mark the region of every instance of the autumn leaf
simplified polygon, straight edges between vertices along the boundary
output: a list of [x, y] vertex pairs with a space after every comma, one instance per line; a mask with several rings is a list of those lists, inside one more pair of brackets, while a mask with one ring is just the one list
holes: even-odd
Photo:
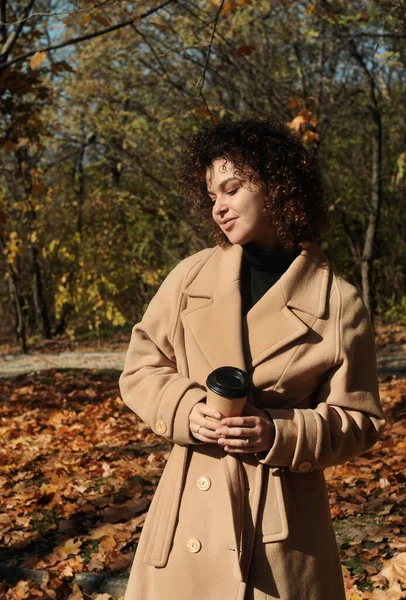
[[167, 31], [169, 26], [161, 22], [155, 21], [151, 21], [151, 25], [152, 25], [156, 28], [162, 31]]
[[384, 590], [375, 590], [371, 596], [372, 600], [405, 600], [405, 591], [401, 587], [399, 583], [396, 583], [388, 589]]
[[10, 154], [18, 149], [18, 144], [17, 144], [10, 140], [6, 140], [6, 141], [3, 146], [3, 151], [4, 149], [5, 154], [9, 155]]
[[73, 583], [73, 585], [72, 589], [73, 589], [72, 593], [68, 596], [67, 600], [84, 600], [84, 597], [79, 586], [75, 583]]
[[201, 119], [205, 117], [210, 115], [210, 110], [205, 106], [204, 106], [200, 108], [195, 112], [197, 118]]
[[44, 51], [39, 51], [34, 54], [31, 58], [29, 63], [31, 68], [33, 69], [37, 67], [44, 61], [47, 56], [46, 52]]
[[296, 111], [300, 108], [301, 102], [301, 100], [296, 98], [294, 98], [289, 101], [289, 109], [292, 113]]
[[88, 13], [84, 15], [83, 16], [80, 22], [80, 26], [83, 27], [87, 25], [91, 21], [92, 15], [89, 13]]
[[64, 545], [60, 547], [61, 551], [67, 555], [68, 556], [71, 554], [77, 554], [79, 551], [82, 544], [81, 540], [75, 538], [71, 538], [66, 541]]
[[305, 124], [306, 124], [306, 120], [304, 116], [300, 114], [299, 113], [289, 124], [290, 127], [297, 132], [300, 131], [301, 126]]
[[43, 181], [40, 181], [33, 183], [31, 189], [31, 193], [33, 197], [41, 197], [43, 196], [47, 189], [46, 185]]
[[23, 580], [18, 582], [13, 591], [14, 595], [15, 600], [22, 600], [28, 598], [30, 598], [30, 582], [25, 580]]
[[336, 24], [338, 23], [338, 19], [336, 15], [331, 11], [327, 11], [327, 13], [326, 13], [330, 21], [334, 22]]
[[384, 563], [384, 568], [375, 576], [372, 579], [376, 581], [380, 581], [383, 579], [387, 579], [389, 587], [391, 587], [398, 582], [406, 584], [406, 552], [403, 552], [392, 558]]
[[97, 21], [99, 23], [104, 26], [109, 27], [111, 24], [105, 17], [96, 13], [93, 13], [93, 19]]
[[303, 140], [306, 144], [310, 144], [314, 142], [315, 141], [319, 142], [321, 138], [319, 133], [314, 132], [309, 130], [305, 132], [303, 136]]
[[256, 50], [256, 47], [252, 45], [244, 45], [240, 47], [239, 47], [236, 52], [236, 57], [239, 57], [244, 55], [248, 55], [252, 54], [252, 52]]

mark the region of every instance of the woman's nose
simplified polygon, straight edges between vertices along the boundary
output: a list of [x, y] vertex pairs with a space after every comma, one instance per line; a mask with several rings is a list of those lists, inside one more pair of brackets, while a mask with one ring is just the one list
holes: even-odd
[[225, 201], [219, 197], [218, 197], [215, 202], [214, 207], [214, 212], [217, 214], [219, 214], [227, 210], [227, 205]]

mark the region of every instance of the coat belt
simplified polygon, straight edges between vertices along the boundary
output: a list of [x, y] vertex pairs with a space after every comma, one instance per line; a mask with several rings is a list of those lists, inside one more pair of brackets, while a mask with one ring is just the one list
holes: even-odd
[[[250, 490], [251, 506], [246, 506], [245, 481], [244, 467], [238, 456], [234, 456], [225, 452], [221, 458], [224, 469], [229, 497], [230, 507], [233, 519], [233, 541], [235, 545], [236, 553], [236, 557], [233, 575], [241, 582], [247, 580], [248, 574], [253, 548], [258, 517], [262, 486], [264, 465], [260, 463], [256, 466], [254, 484], [254, 490]], [[250, 523], [247, 523], [245, 517], [250, 509]]]

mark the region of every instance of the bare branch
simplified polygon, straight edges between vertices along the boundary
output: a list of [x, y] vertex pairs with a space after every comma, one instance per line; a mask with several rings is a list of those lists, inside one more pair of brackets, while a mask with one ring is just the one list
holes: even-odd
[[345, 211], [342, 206], [341, 207], [338, 203], [334, 205], [334, 209], [339, 213], [342, 225], [349, 244], [350, 249], [356, 263], [359, 263], [361, 259], [361, 252], [356, 238], [348, 224], [347, 220], [347, 216]]
[[221, 3], [217, 12], [214, 22], [213, 29], [206, 58], [202, 75], [196, 86], [199, 88], [199, 95], [202, 99], [209, 113], [211, 114], [210, 108], [209, 108], [206, 100], [202, 92], [205, 80], [206, 73], [208, 68], [211, 51], [219, 17], [224, 5], [225, 0], [221, 0]]
[[[16, 25], [27, 21], [36, 17], [49, 16], [71, 15], [75, 14], [88, 13], [107, 4], [113, 0], [104, 0], [97, 4], [93, 4], [91, 9], [87, 8], [74, 10], [75, 11], [68, 11], [68, 10], [56, 12], [34, 12], [24, 17], [20, 18], [15, 21], [6, 22], [5, 17], [3, 20], [3, 15], [1, 15], [0, 25], [6, 24], [11, 25]], [[2, 1], [5, 2], [5, 0]]]
[[7, 38], [6, 7], [6, 0], [0, 0], [0, 43], [2, 46], [5, 42]]
[[[1, 71], [14, 64], [22, 61], [40, 51], [45, 51], [54, 50], [72, 45], [80, 42], [98, 37], [112, 32], [133, 24], [134, 20], [143, 19], [157, 12], [167, 5], [177, 1], [175, 0], [167, 0], [157, 7], [149, 10], [142, 14], [131, 18], [121, 23], [114, 25], [102, 30], [97, 31], [68, 40], [59, 44], [49, 45], [26, 53], [16, 57], [5, 64], [1, 66]], [[32, 4], [36, 0], [31, 0]]]
[[[406, 34], [402, 33], [388, 33], [368, 32], [361, 32], [357, 33], [351, 33], [351, 37], [358, 37], [373, 38], [377, 37], [384, 38], [389, 38], [404, 39], [406, 38]], [[347, 37], [347, 34], [342, 35], [339, 32], [338, 37]]]
[[[22, 31], [24, 25], [22, 21], [17, 26], [11, 33], [4, 43], [0, 51], [0, 62], [6, 61], [12, 50], [19, 36]], [[27, 17], [35, 3], [35, 0], [30, 0], [28, 4], [21, 13]]]

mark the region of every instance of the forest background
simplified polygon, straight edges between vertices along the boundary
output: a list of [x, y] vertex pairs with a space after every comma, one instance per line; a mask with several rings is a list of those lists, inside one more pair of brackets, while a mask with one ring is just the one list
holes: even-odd
[[359, 288], [372, 315], [379, 320], [406, 320], [405, 272], [406, 248], [404, 203], [406, 180], [404, 100], [405, 82], [405, 6], [401, 1], [318, 2], [219, 0], [148, 2], [103, 1], [99, 3], [50, 1], [2, 2], [0, 73], [1, 130], [0, 211], [1, 274], [0, 299], [2, 329], [15, 336], [24, 351], [34, 339], [45, 339], [62, 334], [104, 336], [120, 330], [129, 331], [170, 269], [184, 257], [211, 244], [208, 234], [198, 223], [186, 199], [179, 194], [173, 169], [184, 137], [224, 118], [276, 115], [302, 134], [305, 143], [317, 149], [330, 209], [331, 229], [322, 246], [342, 273]]
[[[177, 189], [174, 166], [185, 136], [225, 119], [275, 115], [291, 126], [319, 156], [331, 225], [322, 247], [341, 273], [360, 289], [375, 325], [381, 346], [405, 349], [406, 299], [405, 288], [406, 238], [406, 134], [404, 113], [406, 45], [406, 7], [403, 0], [165, 0], [99, 0], [0, 0], [0, 274], [0, 346], [2, 356], [103, 341], [111, 346], [128, 342], [132, 325], [139, 320], [163, 278], [183, 258], [211, 244], [209, 235]], [[75, 577], [87, 573], [128, 573], [148, 506], [170, 449], [124, 405], [118, 394], [118, 372], [81, 372], [56, 370], [0, 380], [0, 434], [6, 443], [0, 450], [0, 597], [9, 600], [36, 597], [80, 599], [100, 596], [79, 590]], [[388, 423], [386, 433], [371, 454], [327, 470], [330, 504], [340, 547], [348, 599], [402, 600], [406, 583], [404, 451], [406, 380], [402, 371], [380, 376], [381, 397]], [[16, 564], [47, 571], [40, 585], [21, 578], [3, 585], [2, 575], [16, 573]]]

